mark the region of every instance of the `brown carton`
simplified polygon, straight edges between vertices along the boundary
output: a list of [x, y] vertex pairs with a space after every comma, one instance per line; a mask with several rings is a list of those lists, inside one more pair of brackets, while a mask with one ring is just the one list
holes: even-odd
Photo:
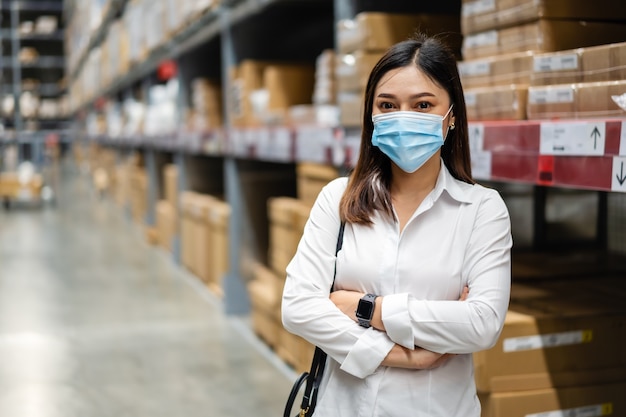
[[583, 48], [578, 49], [536, 54], [533, 58], [533, 63], [531, 81], [531, 85], [548, 85], [559, 84], [578, 83], [583, 81]]
[[507, 86], [501, 86], [485, 87], [465, 89], [464, 93], [467, 111], [468, 120], [474, 121], [479, 120], [526, 120], [528, 85], [509, 85]]
[[507, 53], [527, 51], [542, 52], [552, 52], [624, 41], [626, 37], [626, 25], [615, 23], [569, 20], [557, 20], [541, 19], [534, 22], [512, 27], [487, 31], [465, 36], [463, 42], [463, 59], [471, 59]]
[[302, 162], [297, 164], [296, 168], [297, 182], [297, 189], [298, 199], [302, 201], [306, 206], [312, 206], [322, 188], [331, 181], [339, 176], [339, 172], [336, 167], [327, 165]]
[[342, 54], [350, 53], [357, 50], [374, 51], [384, 51], [394, 44], [406, 39], [418, 30], [424, 31], [430, 34], [445, 33], [450, 35], [449, 42], [453, 50], [458, 51], [461, 45], [460, 28], [460, 23], [457, 15], [402, 14], [398, 14], [378, 12], [361, 12], [354, 19], [339, 21], [337, 29], [338, 52]]
[[614, 81], [626, 79], [626, 42], [618, 43], [586, 48], [583, 51], [582, 61], [583, 81], [588, 82]]
[[368, 52], [361, 49], [350, 54], [340, 55], [337, 60], [336, 74], [338, 86], [338, 90], [344, 92], [358, 92], [360, 95], [364, 93], [371, 70], [382, 56], [382, 52]]
[[538, 119], [553, 119], [574, 117], [576, 114], [576, 97], [577, 89], [575, 84], [568, 84], [564, 85], [538, 86], [530, 86], [528, 94], [528, 104], [527, 115], [529, 120]]
[[626, 315], [620, 306], [603, 304], [591, 297], [575, 297], [546, 297], [533, 297], [512, 301], [501, 336], [493, 348], [474, 354], [475, 377], [478, 390], [482, 392], [500, 392], [558, 387], [626, 380], [626, 365], [622, 353], [626, 348], [623, 334], [626, 324]]
[[620, 21], [626, 21], [626, 10], [613, 0], [599, 0], [595, 2], [585, 0], [476, 0], [475, 1], [463, 2], [461, 12], [461, 26], [463, 34], [468, 34], [517, 25], [543, 18], [575, 20]]
[[492, 86], [501, 86], [515, 84], [529, 84], [532, 71], [533, 59], [533, 53], [529, 51], [514, 53], [461, 61], [458, 63], [459, 73], [461, 77], [464, 88], [470, 88]]
[[481, 417], [546, 417], [569, 416], [619, 416], [626, 415], [626, 382], [612, 384], [581, 386], [557, 389], [545, 389], [514, 392], [494, 393], [486, 395], [479, 395], [482, 406]]

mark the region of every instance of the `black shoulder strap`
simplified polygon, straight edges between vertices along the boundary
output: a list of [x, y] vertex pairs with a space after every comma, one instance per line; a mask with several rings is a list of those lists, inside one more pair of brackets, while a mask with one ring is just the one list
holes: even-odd
[[[301, 410], [303, 410], [307, 416], [310, 415], [315, 408], [318, 390], [322, 377], [326, 363], [327, 355], [322, 349], [316, 346], [311, 366], [306, 383], [305, 390], [301, 404]], [[345, 226], [345, 222], [343, 220], [340, 225], [336, 247], [335, 256], [341, 250], [343, 243], [343, 238]], [[336, 262], [335, 264], [335, 270], [333, 278], [333, 284], [331, 288], [331, 293], [333, 290], [336, 273]]]

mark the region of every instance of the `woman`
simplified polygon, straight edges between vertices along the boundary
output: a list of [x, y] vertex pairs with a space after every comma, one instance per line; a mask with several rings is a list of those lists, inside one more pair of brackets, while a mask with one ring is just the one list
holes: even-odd
[[[382, 416], [480, 417], [480, 407], [474, 382], [472, 353], [493, 346], [499, 337], [509, 302], [511, 233], [507, 208], [497, 192], [474, 183], [471, 172], [465, 104], [454, 55], [439, 40], [420, 35], [391, 47], [372, 70], [366, 90], [360, 156], [350, 177], [336, 179], [325, 187], [314, 204], [297, 252], [288, 267], [282, 303], [282, 317], [285, 328], [323, 349], [328, 355], [314, 417]], [[335, 256], [335, 246], [341, 221], [346, 223], [342, 250]], [[329, 295], [336, 264], [334, 291]]]

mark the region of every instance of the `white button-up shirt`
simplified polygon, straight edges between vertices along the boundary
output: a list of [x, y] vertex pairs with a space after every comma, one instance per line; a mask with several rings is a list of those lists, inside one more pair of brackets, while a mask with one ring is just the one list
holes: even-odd
[[[510, 291], [510, 250], [512, 242], [508, 209], [497, 191], [478, 185], [471, 185], [454, 179], [442, 163], [436, 186], [424, 200], [400, 233], [398, 223], [382, 215], [374, 215], [372, 226], [346, 224], [342, 251], [337, 255], [335, 288], [382, 295], [381, 312], [386, 332], [360, 326], [339, 310], [329, 299], [335, 265], [335, 248], [340, 222], [338, 205], [347, 183], [347, 178], [335, 179], [324, 188], [313, 207], [295, 256], [288, 266], [282, 304], [282, 317], [285, 328], [322, 348], [329, 355], [314, 417], [479, 417], [481, 412], [474, 381], [472, 353], [493, 346], [499, 337], [508, 307]], [[437, 368], [426, 371], [386, 367], [380, 365], [395, 343], [411, 349], [417, 346], [436, 352], [458, 354]], [[457, 301], [465, 285], [469, 286], [469, 297], [464, 301]]]

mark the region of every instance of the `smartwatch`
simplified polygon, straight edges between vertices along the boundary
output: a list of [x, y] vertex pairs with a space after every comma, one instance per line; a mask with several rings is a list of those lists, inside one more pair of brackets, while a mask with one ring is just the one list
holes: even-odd
[[377, 296], [373, 294], [366, 294], [359, 300], [356, 312], [357, 321], [360, 326], [367, 328], [371, 327], [371, 320], [373, 316], [375, 305], [375, 300]]

